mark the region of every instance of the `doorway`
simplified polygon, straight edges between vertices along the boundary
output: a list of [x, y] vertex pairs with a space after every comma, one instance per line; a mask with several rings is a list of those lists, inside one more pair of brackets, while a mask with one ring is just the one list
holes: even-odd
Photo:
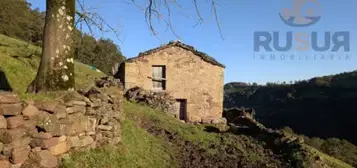
[[186, 121], [187, 115], [187, 100], [185, 99], [176, 99], [176, 105], [177, 113], [176, 111], [177, 117], [178, 119]]

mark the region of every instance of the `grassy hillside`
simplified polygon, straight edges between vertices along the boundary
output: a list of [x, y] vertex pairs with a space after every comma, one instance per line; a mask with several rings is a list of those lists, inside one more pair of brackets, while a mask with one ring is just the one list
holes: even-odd
[[[0, 35], [0, 88], [7, 89], [11, 88], [15, 92], [21, 95], [21, 97], [26, 99], [30, 97], [35, 99], [39, 99], [54, 98], [62, 93], [45, 93], [38, 95], [29, 94], [25, 94], [27, 87], [32, 81], [35, 77], [39, 63], [41, 50], [40, 48], [16, 39], [10, 38], [4, 35]], [[79, 62], [75, 62], [76, 87], [82, 86], [97, 77], [103, 76], [103, 74], [95, 71], [91, 69], [86, 65]]]
[[234, 134], [229, 131], [220, 133], [207, 132], [206, 127], [201, 125], [197, 126], [182, 123], [171, 117], [147, 107], [133, 103], [125, 102], [125, 112], [127, 117], [123, 125], [123, 129], [122, 146], [115, 148], [98, 149], [87, 152], [77, 153], [65, 159], [62, 163], [62, 168], [75, 167], [91, 168], [98, 167], [145, 167], [149, 168], [164, 167], [233, 167], [306, 167], [317, 168], [321, 167], [346, 168], [351, 168], [353, 167], [337, 159], [331, 157], [307, 145], [300, 149], [296, 149], [292, 150], [288, 153], [282, 152], [279, 146], [270, 145], [272, 141], [280, 141], [277, 139], [263, 139], [264, 135], [256, 135]]
[[[186, 167], [271, 167], [312, 167], [351, 168], [353, 167], [339, 160], [322, 153], [307, 145], [298, 148], [294, 147], [288, 148], [281, 146], [277, 142], [282, 140], [268, 138], [268, 135], [261, 134], [257, 135], [253, 134], [245, 134], [241, 132], [233, 132], [225, 127], [222, 127], [223, 132], [219, 132], [219, 129], [211, 125], [194, 125], [182, 123], [171, 117], [163, 113], [141, 105], [128, 102], [125, 102], [124, 108], [126, 117], [122, 125], [122, 143], [118, 146], [109, 146], [105, 148], [75, 153], [65, 156], [60, 167], [67, 168], [113, 168], [122, 167], [126, 168], [143, 167], [147, 168]], [[39, 59], [35, 56], [40, 54], [40, 49], [14, 39], [9, 38], [4, 36], [0, 36], [0, 67], [6, 77], [7, 81], [1, 81], [2, 84], [7, 83], [13, 91], [19, 94], [24, 98], [39, 99], [52, 99], [62, 94], [60, 92], [54, 93], [45, 93], [38, 95], [26, 94], [25, 92], [27, 86], [35, 76]], [[103, 75], [94, 71], [88, 67], [80, 63], [76, 62], [76, 86], [81, 87], [95, 78]], [[30, 58], [31, 53], [35, 55]]]
[[345, 139], [353, 143], [357, 144], [357, 135], [351, 133], [351, 129], [357, 127], [355, 120], [357, 116], [357, 111], [354, 105], [357, 98], [357, 71], [316, 78], [290, 85], [286, 84], [273, 84], [262, 86], [253, 86], [235, 85], [235, 83], [226, 84], [224, 107], [238, 107], [242, 106], [255, 108], [257, 117], [267, 126], [277, 128], [288, 126], [298, 133], [310, 136], [314, 136], [324, 138], [336, 137]]
[[[315, 78], [305, 81], [298, 82], [294, 84], [271, 84], [262, 86], [254, 85], [247, 85], [243, 83], [230, 83], [225, 85], [225, 107], [253, 107], [260, 122], [269, 127], [279, 129], [286, 126], [292, 128], [296, 133], [305, 135], [309, 137], [317, 137], [312, 139], [306, 138], [311, 144], [325, 152], [345, 160], [354, 165], [357, 165], [357, 147], [350, 143], [357, 144], [357, 135], [352, 132], [357, 126], [355, 120], [357, 117], [357, 111], [354, 105], [357, 99], [357, 71]], [[348, 140], [348, 142], [342, 139]]]

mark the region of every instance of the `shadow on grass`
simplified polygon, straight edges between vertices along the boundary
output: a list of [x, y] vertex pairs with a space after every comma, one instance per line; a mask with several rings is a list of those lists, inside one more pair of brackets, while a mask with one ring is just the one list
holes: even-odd
[[221, 133], [221, 131], [217, 128], [213, 126], [205, 126], [204, 131], [211, 133]]
[[12, 89], [8, 81], [4, 72], [0, 69], [0, 91], [12, 91]]

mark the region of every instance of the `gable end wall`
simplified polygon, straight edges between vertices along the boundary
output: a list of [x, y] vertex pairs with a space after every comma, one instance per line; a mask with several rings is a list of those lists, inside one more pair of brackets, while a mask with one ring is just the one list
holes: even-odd
[[148, 90], [152, 90], [152, 81], [150, 77], [152, 76], [152, 65], [166, 65], [166, 91], [170, 93], [176, 99], [187, 99], [187, 120], [190, 122], [200, 122], [203, 120], [222, 118], [223, 104], [224, 68], [214, 65], [203, 60], [199, 57], [195, 55], [190, 51], [177, 47], [170, 47], [154, 53], [150, 55], [144, 56], [133, 61], [125, 63], [125, 88], [130, 88], [138, 86]]

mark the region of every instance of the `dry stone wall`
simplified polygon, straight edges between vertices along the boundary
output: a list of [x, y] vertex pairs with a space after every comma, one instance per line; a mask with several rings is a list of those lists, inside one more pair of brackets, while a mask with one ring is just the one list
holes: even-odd
[[123, 109], [123, 91], [120, 82], [106, 78], [102, 78], [96, 82], [96, 84], [85, 89], [70, 93], [59, 100], [49, 101], [30, 101], [22, 102], [18, 96], [10, 92], [0, 92], [0, 168], [18, 167], [31, 168], [50, 168], [58, 166], [58, 159], [64, 154], [73, 151], [94, 148], [109, 144], [116, 144], [120, 143], [120, 125]]
[[[137, 103], [141, 103], [146, 105], [150, 107], [166, 113], [176, 118], [180, 118], [177, 115], [177, 106], [175, 106], [175, 102], [176, 102], [172, 95], [166, 92], [156, 92], [148, 90], [146, 90], [142, 88], [137, 86], [126, 90], [124, 97], [129, 101]], [[227, 122], [225, 118], [216, 118], [212, 119], [205, 119], [200, 122], [200, 123], [209, 124], [226, 124]]]
[[179, 117], [178, 116], [174, 116], [175, 114], [176, 112], [175, 99], [167, 93], [165, 92], [154, 92], [149, 90], [145, 90], [142, 88], [138, 87], [134, 87], [127, 90], [124, 95], [127, 100], [132, 102], [141, 103], [145, 104], [152, 108], [165, 112], [172, 115], [175, 117]]

